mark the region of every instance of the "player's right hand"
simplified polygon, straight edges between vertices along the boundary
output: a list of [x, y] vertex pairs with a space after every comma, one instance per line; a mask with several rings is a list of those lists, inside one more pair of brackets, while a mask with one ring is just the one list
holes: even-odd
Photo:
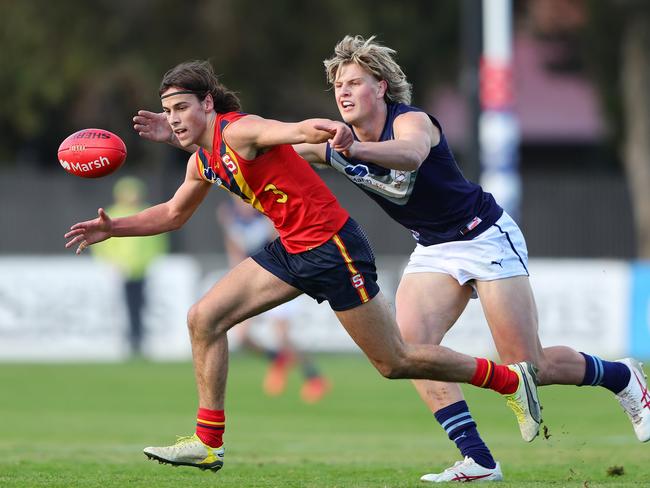
[[342, 152], [347, 151], [354, 141], [354, 137], [350, 128], [344, 123], [337, 121], [325, 120], [327, 121], [322, 121], [314, 125], [314, 128], [325, 131], [330, 133], [332, 137], [328, 141], [330, 145], [335, 151]]
[[71, 226], [71, 230], [64, 235], [64, 238], [69, 239], [64, 246], [68, 248], [78, 245], [76, 252], [77, 255], [81, 254], [88, 246], [105, 240], [111, 237], [112, 225], [112, 221], [104, 209], [100, 208], [98, 211], [98, 217], [88, 221], [77, 223]]
[[173, 134], [171, 127], [164, 112], [156, 113], [144, 110], [139, 110], [136, 116], [133, 117], [133, 128], [139, 135], [145, 139], [157, 142], [172, 142]]

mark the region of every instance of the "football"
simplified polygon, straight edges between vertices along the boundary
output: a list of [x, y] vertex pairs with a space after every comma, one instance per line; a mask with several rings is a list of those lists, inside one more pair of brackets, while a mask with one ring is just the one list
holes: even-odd
[[74, 133], [67, 137], [60, 145], [58, 151], [59, 164], [69, 173], [83, 178], [96, 178], [108, 175], [116, 171], [124, 163], [127, 153], [126, 146], [120, 137], [113, 133], [103, 129], [89, 128]]

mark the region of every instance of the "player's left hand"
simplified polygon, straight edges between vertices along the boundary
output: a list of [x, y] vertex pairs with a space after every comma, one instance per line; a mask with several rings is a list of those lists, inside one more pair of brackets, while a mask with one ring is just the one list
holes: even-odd
[[66, 242], [65, 247], [68, 248], [78, 245], [76, 252], [77, 255], [81, 254], [88, 246], [105, 240], [111, 237], [112, 225], [112, 221], [104, 209], [100, 208], [98, 211], [98, 217], [88, 221], [77, 223], [71, 226], [71, 230], [63, 236], [70, 241]]

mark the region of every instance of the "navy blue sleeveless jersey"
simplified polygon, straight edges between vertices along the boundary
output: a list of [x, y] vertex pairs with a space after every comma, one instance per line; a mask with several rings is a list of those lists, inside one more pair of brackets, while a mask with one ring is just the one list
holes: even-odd
[[[503, 212], [491, 194], [484, 192], [480, 186], [469, 181], [462, 174], [447, 143], [440, 124], [432, 115], [428, 116], [440, 131], [440, 143], [431, 149], [427, 157], [416, 171], [405, 171], [388, 169], [372, 163], [346, 157], [327, 146], [326, 159], [328, 164], [345, 175], [372, 198], [396, 221], [410, 230], [417, 242], [425, 246], [454, 241], [472, 239], [495, 223]], [[387, 119], [379, 141], [394, 140], [393, 123], [398, 115], [411, 111], [422, 111], [418, 108], [402, 104], [388, 104]]]

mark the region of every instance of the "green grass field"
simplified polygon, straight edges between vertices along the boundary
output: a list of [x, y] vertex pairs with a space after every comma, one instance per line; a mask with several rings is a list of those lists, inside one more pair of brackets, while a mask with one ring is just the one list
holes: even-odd
[[[318, 405], [304, 405], [298, 398], [300, 379], [296, 371], [284, 396], [270, 399], [264, 396], [260, 387], [266, 364], [259, 359], [243, 355], [232, 356], [227, 401], [226, 464], [217, 474], [186, 468], [175, 468], [147, 460], [141, 451], [144, 446], [172, 443], [176, 436], [193, 432], [196, 398], [191, 364], [135, 362], [120, 364], [0, 365], [0, 487], [7, 487], [261, 487], [421, 487], [420, 474], [442, 470], [460, 457], [408, 382], [383, 380], [360, 355], [319, 356], [320, 366], [335, 382], [331, 394]], [[637, 487], [650, 485], [650, 444], [641, 444], [635, 439], [631, 426], [612, 395], [600, 388], [553, 387], [540, 390], [549, 438], [540, 438], [529, 444], [522, 441], [513, 415], [496, 393], [469, 388], [464, 389], [483, 436], [502, 465], [506, 481], [497, 486]], [[622, 466], [624, 475], [608, 475], [608, 468]]]

